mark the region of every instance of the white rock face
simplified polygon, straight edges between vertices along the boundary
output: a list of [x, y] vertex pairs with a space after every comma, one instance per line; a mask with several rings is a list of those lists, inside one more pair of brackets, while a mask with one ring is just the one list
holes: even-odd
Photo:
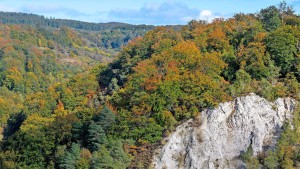
[[274, 146], [279, 135], [284, 121], [292, 119], [292, 113], [296, 104], [294, 100], [289, 98], [279, 99], [272, 103], [254, 94], [248, 96], [238, 98], [233, 101], [220, 104], [216, 109], [211, 110], [207, 110], [203, 112], [200, 119], [190, 120], [177, 127], [175, 132], [166, 140], [167, 142], [161, 149], [157, 150], [153, 160], [153, 168], [162, 169], [175, 169], [179, 168], [190, 169], [239, 168], [245, 168], [239, 157], [241, 153], [246, 151], [251, 145], [255, 154], [262, 151], [267, 148]]

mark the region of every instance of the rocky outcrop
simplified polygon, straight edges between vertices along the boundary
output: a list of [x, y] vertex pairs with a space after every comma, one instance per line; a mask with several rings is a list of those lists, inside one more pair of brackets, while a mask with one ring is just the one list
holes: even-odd
[[178, 168], [193, 169], [210, 168], [208, 169], [219, 168], [243, 168], [243, 164], [239, 157], [242, 153], [246, 151], [249, 146], [252, 146], [254, 153], [256, 154], [274, 146], [280, 134], [282, 126], [285, 120], [290, 120], [296, 103], [293, 99], [287, 98], [279, 98], [274, 102], [270, 102], [254, 94], [247, 96], [238, 98], [233, 101], [220, 104], [217, 108], [204, 111], [199, 119], [190, 120], [177, 127], [174, 133], [170, 137], [165, 140], [166, 144], [161, 149], [157, 150], [153, 162], [153, 168], [162, 169], [174, 169]]

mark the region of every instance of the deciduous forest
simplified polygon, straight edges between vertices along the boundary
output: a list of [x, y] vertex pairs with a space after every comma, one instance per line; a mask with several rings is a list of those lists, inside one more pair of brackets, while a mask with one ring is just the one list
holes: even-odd
[[[0, 120], [3, 136], [0, 146], [0, 168], [10, 169], [57, 168], [69, 169], [132, 168], [148, 168], [154, 149], [164, 144], [161, 139], [170, 134], [176, 126], [190, 118], [197, 118], [202, 110], [215, 107], [222, 102], [251, 93], [255, 93], [269, 100], [274, 100], [279, 97], [291, 97], [299, 100], [300, 64], [300, 18], [289, 5], [283, 2], [278, 6], [271, 6], [252, 14], [239, 13], [228, 19], [216, 19], [211, 23], [200, 20], [193, 20], [182, 26], [138, 26], [115, 23], [106, 25], [85, 23], [73, 21], [50, 19], [24, 14], [0, 13], [1, 22], [0, 27]], [[244, 155], [247, 167], [254, 168], [259, 163], [267, 168], [291, 168], [300, 162], [300, 137], [299, 132], [300, 118], [299, 109], [295, 114], [293, 126], [288, 122], [284, 127], [284, 131], [275, 149], [257, 157]]]

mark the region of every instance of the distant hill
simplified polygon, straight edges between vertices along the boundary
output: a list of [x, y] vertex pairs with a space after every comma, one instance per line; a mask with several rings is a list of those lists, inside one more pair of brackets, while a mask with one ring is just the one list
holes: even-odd
[[102, 23], [92, 23], [73, 20], [62, 19], [48, 18], [45, 17], [40, 15], [12, 12], [0, 12], [0, 21], [5, 24], [23, 24], [37, 26], [43, 26], [56, 28], [65, 27], [69, 27], [71, 28], [85, 30], [94, 31], [109, 30], [107, 29], [114, 30], [125, 30], [134, 28], [135, 29], [139, 29], [145, 31], [151, 30], [156, 26], [150, 25], [134, 25], [123, 23], [116, 22]]
[[[34, 27], [46, 29], [60, 28], [67, 27], [75, 29], [92, 43], [97, 47], [104, 48], [112, 50], [112, 52], [120, 50], [122, 46], [127, 44], [129, 40], [136, 38], [134, 37], [143, 36], [147, 32], [154, 29], [157, 26], [149, 25], [135, 25], [124, 23], [115, 22], [103, 23], [93, 23], [71, 20], [64, 19], [46, 18], [46, 17], [34, 14], [19, 13], [13, 12], [0, 12], [0, 23], [7, 24], [18, 24], [29, 25]], [[176, 30], [178, 30], [182, 27], [179, 25], [169, 25], [165, 27], [170, 27]]]

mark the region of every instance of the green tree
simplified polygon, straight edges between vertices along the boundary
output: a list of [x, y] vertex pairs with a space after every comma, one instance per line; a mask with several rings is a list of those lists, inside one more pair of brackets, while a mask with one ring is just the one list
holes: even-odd
[[93, 152], [99, 150], [101, 146], [102, 145], [107, 143], [107, 140], [105, 131], [104, 131], [99, 123], [94, 123], [96, 122], [91, 121], [89, 125], [87, 137], [87, 147]]
[[74, 123], [78, 123], [79, 121], [79, 119], [73, 114], [68, 114], [70, 115], [62, 116], [56, 116], [51, 126], [51, 130], [55, 133], [56, 137], [56, 140], [57, 144], [64, 145], [64, 144], [69, 145], [71, 144], [72, 138], [72, 127]]
[[10, 115], [8, 120], [7, 121], [7, 125], [4, 130], [4, 137], [7, 138], [14, 134], [16, 132], [20, 129], [20, 127], [25, 120], [26, 118], [26, 116], [24, 112], [19, 112], [21, 113], [12, 114]]
[[102, 129], [106, 132], [108, 132], [110, 127], [115, 123], [115, 115], [110, 108], [106, 105], [105, 105], [100, 112], [99, 115], [96, 116], [95, 121], [99, 124], [101, 125]]
[[235, 80], [233, 85], [234, 87], [234, 91], [231, 91], [234, 93], [232, 93], [233, 95], [238, 94], [246, 93], [251, 91], [251, 84], [250, 86], [251, 81], [251, 77], [245, 70], [241, 69], [236, 72], [236, 80]]
[[279, 8], [278, 10], [275, 6], [271, 6], [261, 10], [259, 14], [258, 14], [260, 19], [263, 24], [264, 28], [268, 31], [272, 31], [276, 29], [281, 25], [281, 21], [280, 17]]
[[72, 126], [71, 130], [72, 136], [72, 141], [79, 143], [84, 146], [86, 145], [86, 137], [87, 133], [88, 125], [85, 124], [80, 121], [73, 123]]
[[243, 155], [242, 153], [242, 158], [246, 165], [246, 168], [249, 169], [247, 168], [251, 169], [255, 169], [259, 168], [259, 162], [257, 158], [253, 156], [253, 152], [252, 145], [250, 145], [247, 149], [247, 150]]
[[93, 153], [93, 154], [91, 162], [91, 169], [113, 169], [114, 167], [114, 165], [113, 158], [112, 158], [107, 150], [103, 144], [102, 146], [100, 146], [99, 150]]
[[20, 128], [20, 130], [8, 138], [4, 146], [2, 147], [4, 151], [8, 150], [13, 151], [17, 153], [16, 158], [14, 162], [21, 168], [44, 168], [50, 163], [50, 159], [53, 158], [53, 152], [55, 148], [55, 136], [51, 130], [49, 126], [53, 123], [51, 118], [47, 118], [41, 117], [35, 114], [28, 117], [23, 123]]
[[80, 146], [78, 144], [74, 143], [73, 143], [70, 149], [66, 151], [63, 157], [61, 157], [61, 159], [59, 163], [59, 167], [63, 169], [75, 169], [76, 167], [76, 161], [80, 159]]
[[82, 148], [80, 152], [80, 158], [77, 162], [76, 160], [76, 168], [81, 169], [90, 169], [91, 157], [92, 159], [92, 154], [88, 149]]
[[267, 51], [270, 53], [271, 57], [275, 62], [275, 65], [281, 68], [280, 73], [284, 76], [289, 72], [294, 71], [292, 72], [297, 72], [297, 66], [299, 63], [298, 51], [297, 46], [298, 40], [300, 36], [299, 37], [299, 33], [294, 27], [288, 26], [283, 26], [271, 33], [269, 35], [266, 40]]
[[268, 155], [264, 160], [264, 164], [267, 168], [271, 169], [275, 169], [278, 168], [279, 165], [278, 160], [279, 160], [275, 151], [268, 151]]
[[129, 157], [124, 151], [123, 147], [123, 143], [119, 140], [115, 141], [110, 141], [109, 146], [108, 145], [109, 149], [110, 155], [113, 159], [114, 160], [115, 168], [126, 168], [130, 161]]

